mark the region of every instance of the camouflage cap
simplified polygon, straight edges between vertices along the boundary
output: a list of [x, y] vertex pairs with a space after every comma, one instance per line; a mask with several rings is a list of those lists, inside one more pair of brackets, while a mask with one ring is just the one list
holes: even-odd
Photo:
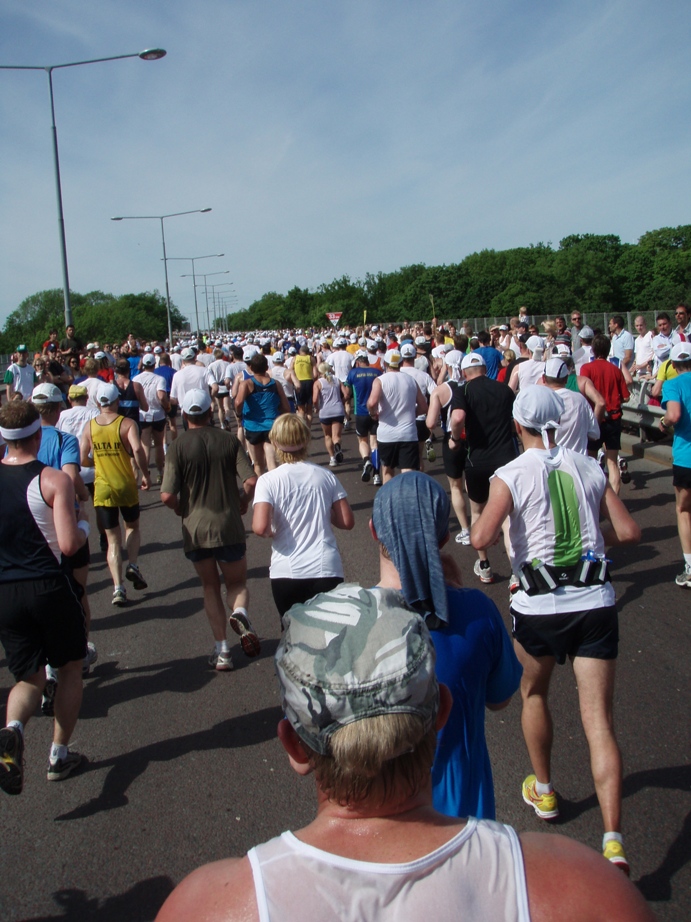
[[316, 753], [329, 754], [329, 737], [340, 727], [370, 717], [394, 713], [412, 713], [423, 718], [426, 730], [432, 727], [437, 713], [439, 695], [435, 669], [435, 654], [428, 630], [422, 618], [405, 604], [400, 591], [380, 588], [366, 590], [355, 584], [342, 584], [331, 592], [319, 594], [304, 604], [293, 606], [284, 616], [285, 631], [275, 655], [275, 661], [285, 715], [303, 742]]

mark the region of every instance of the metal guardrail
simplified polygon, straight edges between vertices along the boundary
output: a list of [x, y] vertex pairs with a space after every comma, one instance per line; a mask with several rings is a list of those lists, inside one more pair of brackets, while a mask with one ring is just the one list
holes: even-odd
[[660, 406], [652, 406], [647, 403], [654, 381], [641, 381], [635, 380], [628, 387], [631, 399], [622, 405], [623, 422], [627, 425], [638, 429], [640, 442], [649, 441], [646, 429], [653, 429], [659, 431], [659, 422], [665, 412]]

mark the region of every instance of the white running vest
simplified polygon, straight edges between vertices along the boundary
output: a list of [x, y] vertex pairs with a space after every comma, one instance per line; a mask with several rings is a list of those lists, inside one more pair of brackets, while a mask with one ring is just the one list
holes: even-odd
[[437, 922], [457, 922], [461, 919], [483, 922], [530, 922], [523, 857], [518, 837], [512, 828], [495, 822], [469, 818], [464, 829], [437, 850], [417, 860], [402, 864], [382, 864], [353, 860], [329, 853], [301, 842], [289, 831], [251, 850], [248, 854], [253, 873], [259, 917], [262, 922], [391, 922], [426, 920]]

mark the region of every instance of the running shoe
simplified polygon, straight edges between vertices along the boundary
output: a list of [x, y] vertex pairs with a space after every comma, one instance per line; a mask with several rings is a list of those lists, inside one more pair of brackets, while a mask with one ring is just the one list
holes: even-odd
[[346, 431], [350, 428], [350, 420], [348, 419], [346, 419], [343, 426], [343, 430]]
[[21, 793], [23, 786], [23, 763], [22, 759], [24, 744], [22, 734], [15, 728], [6, 727], [0, 730], [0, 788], [10, 795], [17, 795]]
[[630, 869], [623, 845], [618, 840], [610, 840], [605, 843], [603, 851], [603, 856], [609, 861], [619, 868], [629, 877]]
[[361, 482], [369, 482], [372, 476], [373, 472], [373, 466], [370, 460], [368, 458], [364, 463], [362, 472], [361, 477]]
[[597, 462], [605, 472], [607, 469], [605, 450], [604, 448], [600, 448], [597, 455]]
[[432, 444], [431, 439], [427, 439], [425, 443], [426, 455], [428, 462], [434, 462], [436, 459], [436, 452]]
[[618, 456], [618, 465], [620, 474], [621, 482], [624, 484], [628, 484], [631, 480], [631, 475], [628, 469], [628, 465], [626, 460], [620, 456]]
[[54, 705], [57, 688], [57, 681], [52, 678], [48, 678], [45, 684], [42, 696], [41, 711], [44, 716], [50, 717], [54, 717]]
[[512, 573], [510, 577], [509, 584], [509, 591], [511, 595], [520, 588], [520, 580], [516, 574]]
[[73, 751], [68, 751], [67, 755], [63, 759], [49, 760], [47, 775], [47, 781], [59, 781], [65, 779], [76, 769], [80, 767], [83, 761], [83, 757], [80, 753]]
[[532, 806], [539, 817], [546, 820], [557, 818], [559, 814], [556, 794], [553, 790], [550, 794], [538, 794], [536, 787], [537, 780], [535, 774], [528, 775], [522, 785], [522, 793], [523, 799], [528, 805]]
[[140, 591], [146, 589], [148, 585], [142, 576], [138, 567], [134, 564], [129, 563], [127, 566], [125, 572], [125, 576], [128, 581], [132, 582], [135, 590]]
[[119, 588], [114, 590], [112, 600], [112, 605], [120, 607], [123, 607], [127, 605], [127, 599], [126, 592], [124, 588]]
[[373, 485], [380, 486], [382, 483], [381, 477], [379, 473], [374, 473], [372, 481]]
[[244, 653], [249, 657], [253, 657], [259, 654], [261, 649], [260, 641], [249, 620], [246, 615], [238, 611], [234, 611], [229, 618], [229, 623], [234, 632], [240, 636], [240, 642]]
[[480, 578], [481, 582], [488, 584], [493, 583], [494, 579], [491, 567], [487, 561], [487, 566], [483, 567], [481, 565], [482, 561], [479, 559], [475, 561], [474, 570], [474, 574]]
[[691, 588], [691, 565], [686, 564], [685, 567], [684, 572], [677, 576], [675, 580], [676, 585], [687, 588]]
[[340, 443], [335, 443], [334, 447], [335, 453], [334, 457], [339, 465], [343, 462], [343, 454]]
[[329, 466], [333, 468], [334, 468], [338, 466], [338, 461], [337, 461], [335, 456], [334, 456], [329, 459]]
[[93, 642], [87, 642], [87, 653], [83, 660], [82, 675], [83, 677], [87, 677], [90, 673], [91, 667], [98, 659], [98, 653]]
[[466, 546], [470, 546], [471, 542], [470, 535], [470, 531], [467, 529], [461, 529], [461, 531], [456, 534], [455, 541], [457, 543]]
[[218, 652], [214, 649], [208, 661], [209, 665], [216, 669], [218, 671], [230, 671], [234, 669], [230, 652]]

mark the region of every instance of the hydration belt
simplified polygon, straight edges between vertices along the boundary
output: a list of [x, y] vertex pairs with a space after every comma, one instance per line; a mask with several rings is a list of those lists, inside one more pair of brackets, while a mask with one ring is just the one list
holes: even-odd
[[573, 567], [558, 567], [538, 562], [523, 565], [517, 573], [519, 584], [511, 589], [512, 593], [522, 590], [529, 596], [551, 593], [560, 587], [571, 586], [582, 588], [596, 585], [602, 585], [610, 581], [609, 561], [604, 558], [592, 560], [588, 559], [582, 559]]

